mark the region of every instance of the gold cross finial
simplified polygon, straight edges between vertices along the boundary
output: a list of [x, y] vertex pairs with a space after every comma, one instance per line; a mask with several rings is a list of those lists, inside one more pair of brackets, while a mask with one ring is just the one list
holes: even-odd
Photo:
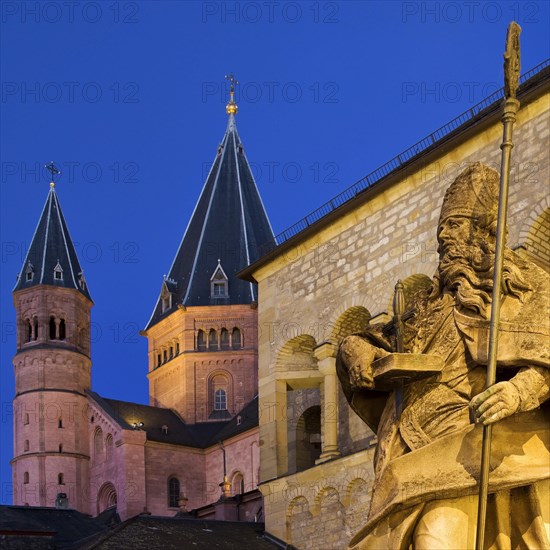
[[49, 171], [51, 175], [51, 179], [50, 186], [51, 188], [55, 187], [55, 176], [60, 175], [61, 171], [55, 166], [53, 161], [51, 161], [50, 164], [44, 166]]
[[239, 83], [234, 76], [233, 73], [228, 74], [224, 78], [230, 82], [230, 98], [229, 102], [226, 106], [226, 111], [228, 115], [235, 115], [238, 111], [238, 107], [234, 100], [234, 95], [235, 85], [239, 84]]

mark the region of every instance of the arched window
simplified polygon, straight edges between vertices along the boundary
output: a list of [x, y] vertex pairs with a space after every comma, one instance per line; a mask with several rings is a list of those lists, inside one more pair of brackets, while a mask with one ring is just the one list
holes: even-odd
[[58, 476], [58, 485], [64, 485], [64, 475], [63, 473], [59, 473]]
[[170, 477], [168, 481], [168, 506], [171, 508], [175, 508], [179, 507], [180, 483], [178, 479], [174, 477]]
[[242, 340], [241, 331], [236, 327], [234, 327], [232, 333], [232, 348], [234, 349], [238, 349], [242, 347]]
[[160, 366], [162, 362], [161, 358], [161, 354], [157, 354], [157, 367], [159, 367]]
[[29, 451], [29, 440], [25, 440], [24, 443], [24, 451]]
[[106, 456], [106, 460], [108, 461], [112, 460], [113, 456], [113, 438], [111, 434], [108, 434], [105, 440]]
[[210, 412], [210, 418], [225, 418], [229, 416], [229, 405], [232, 401], [230, 374], [223, 372], [217, 372], [209, 379], [208, 386], [208, 400]]
[[209, 350], [217, 350], [218, 348], [218, 342], [216, 330], [212, 329], [209, 332]]
[[175, 348], [175, 352], [176, 356], [179, 355], [180, 351], [180, 346], [179, 342], [176, 342]]
[[29, 474], [28, 472], [24, 472], [23, 478], [23, 482], [24, 484], [28, 484], [29, 482]]
[[59, 444], [58, 450], [59, 448], [59, 453], [62, 453], [63, 451], [63, 445], [61, 444]]
[[216, 389], [214, 395], [214, 410], [218, 411], [223, 410], [227, 410], [227, 392], [223, 389]]
[[55, 319], [52, 315], [50, 318], [49, 325], [49, 337], [52, 341], [56, 339], [56, 326]]
[[65, 340], [66, 336], [66, 329], [65, 320], [63, 319], [61, 319], [59, 325], [59, 332], [58, 339], [61, 340]]
[[34, 336], [34, 340], [37, 340], [38, 336], [38, 320], [35, 316], [33, 320]]
[[244, 478], [241, 472], [236, 472], [233, 477], [232, 480], [232, 489], [233, 495], [242, 494], [245, 492], [244, 489]]
[[30, 342], [32, 339], [32, 325], [30, 320], [26, 320], [26, 329], [25, 340], [26, 342]]
[[206, 338], [205, 333], [203, 330], [199, 330], [197, 334], [197, 350], [202, 351], [206, 350]]
[[163, 362], [166, 363], [168, 359], [167, 350], [163, 350]]
[[224, 349], [229, 349], [229, 333], [227, 329], [226, 328], [222, 328], [220, 335], [220, 345], [221, 349], [226, 350]]
[[171, 360], [174, 356], [174, 350], [173, 346], [170, 346], [169, 351], [169, 357]]
[[103, 460], [103, 434], [101, 428], [97, 427], [94, 433], [94, 459], [99, 462]]

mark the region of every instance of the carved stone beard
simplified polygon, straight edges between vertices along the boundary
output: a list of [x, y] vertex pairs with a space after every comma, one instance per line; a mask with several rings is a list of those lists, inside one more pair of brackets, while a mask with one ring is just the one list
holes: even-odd
[[[455, 297], [457, 305], [474, 312], [485, 318], [489, 316], [488, 306], [490, 306], [492, 299], [494, 264], [494, 237], [487, 239], [476, 235], [466, 244], [449, 239], [439, 245], [440, 261], [437, 272], [434, 278], [434, 286], [431, 293], [431, 298], [435, 298], [441, 295], [444, 290], [449, 290]], [[505, 254], [503, 267], [502, 288], [503, 294], [512, 294], [522, 302], [524, 293], [531, 288], [524, 278], [517, 263], [518, 259], [510, 249], [505, 249]]]

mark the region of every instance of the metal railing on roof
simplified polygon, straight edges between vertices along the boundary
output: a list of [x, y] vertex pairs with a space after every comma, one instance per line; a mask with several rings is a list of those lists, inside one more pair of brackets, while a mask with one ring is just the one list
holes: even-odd
[[[471, 108], [387, 162], [297, 222], [276, 236], [275, 243], [266, 243], [261, 252], [266, 253], [288, 240], [342, 205], [352, 199], [361, 192], [373, 186], [390, 173], [400, 168], [410, 160], [436, 144], [465, 123], [472, 120], [504, 97], [504, 88], [501, 88]], [[532, 77], [539, 73], [550, 65], [550, 58], [520, 76], [520, 84], [524, 83]]]

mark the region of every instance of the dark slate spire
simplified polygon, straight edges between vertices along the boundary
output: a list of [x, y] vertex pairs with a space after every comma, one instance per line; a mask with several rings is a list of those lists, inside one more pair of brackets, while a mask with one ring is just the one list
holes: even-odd
[[55, 190], [55, 186], [52, 181], [48, 196], [21, 270], [18, 276], [14, 291], [20, 290], [38, 285], [49, 285], [75, 289], [79, 291], [91, 300], [81, 267], [62, 212]]
[[227, 109], [229, 117], [227, 129], [170, 270], [162, 285], [161, 293], [147, 327], [152, 326], [175, 309], [180, 304], [187, 306], [202, 306], [220, 304], [248, 304], [258, 299], [255, 285], [237, 278], [236, 273], [260, 257], [260, 247], [274, 243], [274, 236], [249, 165], [236, 127], [235, 118], [237, 107], [233, 99], [233, 85]]

